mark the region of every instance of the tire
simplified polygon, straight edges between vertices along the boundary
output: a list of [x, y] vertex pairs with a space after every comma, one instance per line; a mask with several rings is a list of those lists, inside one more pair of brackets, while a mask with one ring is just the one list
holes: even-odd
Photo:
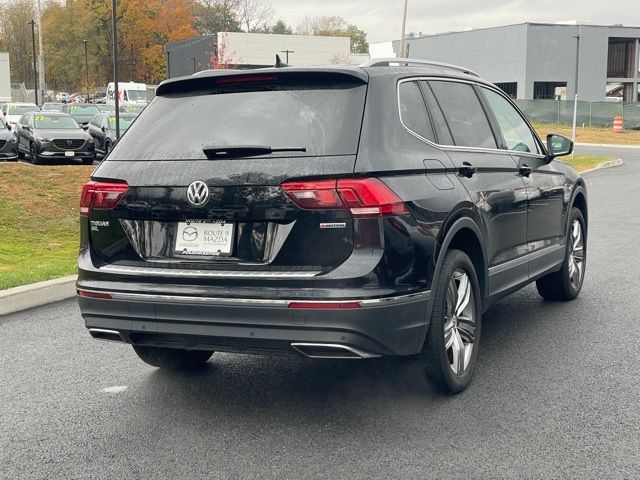
[[156, 347], [141, 346], [133, 345], [133, 349], [140, 358], [149, 365], [163, 369], [176, 371], [185, 370], [192, 370], [204, 366], [214, 352], [210, 351], [177, 349]]
[[537, 290], [542, 297], [548, 300], [569, 301], [577, 298], [581, 290], [585, 274], [587, 255], [587, 229], [582, 212], [574, 206], [571, 211], [567, 235], [567, 245], [564, 262], [560, 270], [542, 277], [536, 281]]
[[25, 158], [25, 154], [21, 152], [19, 146], [18, 149], [17, 156], [19, 160], [24, 160]]
[[107, 141], [105, 144], [104, 154], [103, 159], [107, 157], [112, 147], [111, 148], [111, 143]]
[[433, 303], [429, 329], [423, 350], [418, 360], [430, 381], [444, 393], [456, 394], [462, 391], [469, 385], [477, 365], [481, 334], [481, 297], [476, 271], [469, 257], [461, 250], [450, 250], [446, 254], [438, 276], [434, 281], [432, 290], [433, 296]]
[[33, 143], [30, 143], [30, 145], [29, 149], [31, 162], [35, 165], [41, 165], [45, 163], [38, 156], [35, 152], [35, 147]]
[[91, 157], [93, 158], [83, 158], [81, 161], [83, 165], [91, 165], [94, 163], [95, 159], [95, 157]]

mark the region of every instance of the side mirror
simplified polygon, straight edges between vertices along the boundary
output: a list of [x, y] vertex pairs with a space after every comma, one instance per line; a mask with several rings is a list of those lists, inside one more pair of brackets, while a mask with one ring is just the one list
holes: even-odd
[[549, 160], [557, 157], [564, 156], [568, 155], [572, 153], [574, 149], [574, 144], [572, 140], [564, 136], [555, 134], [548, 134], [547, 137], [547, 152]]
[[23, 128], [23, 129], [27, 131], [31, 131], [31, 127], [29, 125], [25, 125], [21, 127]]
[[104, 127], [101, 127], [101, 130], [103, 133], [106, 132], [107, 128], [106, 130], [106, 127], [102, 126]]

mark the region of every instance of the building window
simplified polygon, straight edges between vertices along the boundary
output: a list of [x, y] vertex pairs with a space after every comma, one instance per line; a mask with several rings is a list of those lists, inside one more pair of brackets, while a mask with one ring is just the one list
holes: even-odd
[[534, 92], [533, 99], [542, 99], [559, 100], [566, 99], [566, 92], [567, 82], [534, 82]]
[[517, 86], [518, 86], [517, 82], [501, 82], [499, 83], [495, 83], [495, 86], [499, 88], [507, 95], [511, 98], [513, 99], [517, 99]]
[[609, 38], [607, 69], [607, 78], [629, 78], [635, 76], [633, 72], [635, 68], [636, 46], [636, 39], [622, 38]]

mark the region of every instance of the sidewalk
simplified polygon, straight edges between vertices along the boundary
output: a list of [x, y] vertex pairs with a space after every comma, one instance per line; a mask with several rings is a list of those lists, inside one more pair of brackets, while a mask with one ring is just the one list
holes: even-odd
[[592, 147], [611, 148], [637, 149], [640, 149], [640, 145], [635, 145], [613, 144], [604, 144], [584, 143], [575, 143], [576, 146]]

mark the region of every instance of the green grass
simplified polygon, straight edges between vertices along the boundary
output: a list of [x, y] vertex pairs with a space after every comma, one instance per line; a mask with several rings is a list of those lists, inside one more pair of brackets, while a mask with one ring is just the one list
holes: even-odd
[[82, 185], [90, 175], [94, 167], [72, 166], [38, 167], [19, 163], [0, 164], [0, 289], [51, 279], [75, 273], [79, 239], [79, 198]]
[[609, 161], [613, 160], [613, 158], [602, 156], [578, 155], [573, 156], [575, 157], [567, 156], [558, 158], [558, 160], [571, 165], [579, 172], [581, 172], [592, 169], [596, 167], [600, 164]]
[[[576, 130], [576, 141], [584, 143], [607, 144], [617, 144], [640, 145], [640, 130], [624, 130], [624, 133], [614, 133], [611, 127], [608, 128], [595, 126], [587, 126], [583, 127], [579, 126]], [[572, 126], [568, 125], [534, 123], [533, 125], [544, 142], [547, 134], [551, 133], [560, 134], [571, 138], [572, 134]]]

